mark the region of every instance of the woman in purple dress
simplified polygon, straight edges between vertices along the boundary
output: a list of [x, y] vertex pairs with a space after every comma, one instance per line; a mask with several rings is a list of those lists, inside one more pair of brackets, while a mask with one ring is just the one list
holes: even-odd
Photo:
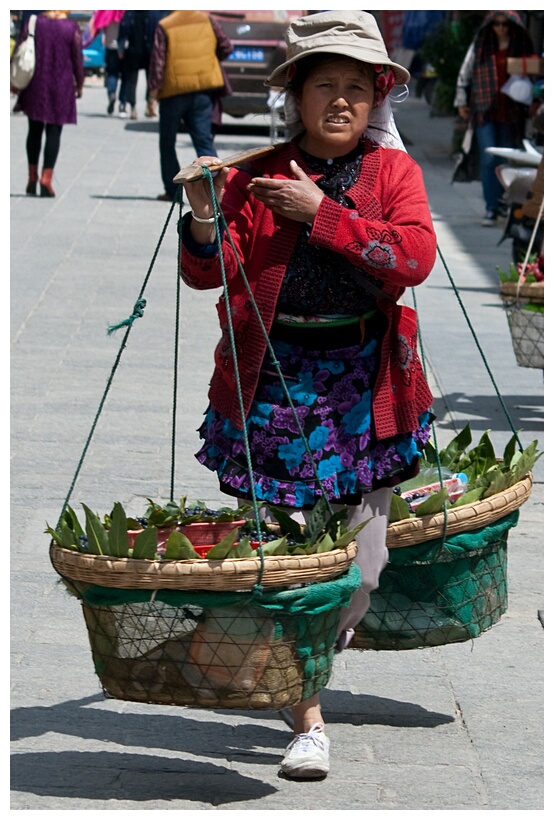
[[[42, 173], [40, 179], [40, 194], [43, 198], [56, 196], [52, 187], [52, 174], [59, 152], [62, 128], [66, 124], [77, 124], [76, 97], [81, 97], [84, 80], [84, 70], [80, 29], [77, 23], [67, 18], [69, 11], [45, 11], [38, 14], [35, 33], [36, 66], [34, 75], [27, 88], [19, 92], [18, 108], [27, 115], [29, 126], [26, 146], [29, 174], [26, 190], [27, 195], [37, 195], [38, 169], [44, 133], [45, 138]], [[27, 36], [28, 21], [21, 32], [21, 41]]]

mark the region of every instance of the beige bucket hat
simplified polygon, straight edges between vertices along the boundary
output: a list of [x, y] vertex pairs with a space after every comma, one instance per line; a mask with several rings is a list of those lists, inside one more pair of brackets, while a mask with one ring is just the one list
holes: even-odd
[[367, 11], [325, 11], [293, 20], [286, 31], [287, 55], [286, 61], [276, 68], [266, 80], [264, 85], [276, 88], [285, 88], [289, 77], [289, 67], [301, 59], [310, 55], [320, 53], [332, 53], [349, 57], [369, 64], [390, 66], [394, 74], [396, 85], [408, 84], [410, 77], [408, 70], [390, 60], [380, 31], [373, 15]]

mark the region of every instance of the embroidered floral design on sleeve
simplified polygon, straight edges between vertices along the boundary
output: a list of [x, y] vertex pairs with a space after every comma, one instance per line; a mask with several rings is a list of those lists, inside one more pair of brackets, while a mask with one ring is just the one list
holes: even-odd
[[368, 241], [366, 245], [359, 241], [352, 242], [346, 246], [346, 250], [354, 256], [359, 257], [366, 263], [374, 267], [391, 269], [396, 267], [396, 257], [393, 246], [402, 242], [402, 238], [399, 232], [386, 229], [379, 231], [374, 228], [368, 227], [367, 231]]

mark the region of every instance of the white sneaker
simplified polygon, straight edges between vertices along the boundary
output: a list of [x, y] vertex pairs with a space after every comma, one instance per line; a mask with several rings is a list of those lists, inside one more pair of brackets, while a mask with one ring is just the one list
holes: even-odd
[[330, 741], [325, 735], [323, 723], [316, 723], [309, 732], [296, 735], [291, 743], [287, 746], [280, 770], [291, 778], [313, 778], [326, 776], [329, 771], [329, 755]]

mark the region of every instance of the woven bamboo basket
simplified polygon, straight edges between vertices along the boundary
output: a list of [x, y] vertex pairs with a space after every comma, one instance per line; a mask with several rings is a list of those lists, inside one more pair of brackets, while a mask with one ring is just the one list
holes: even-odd
[[524, 283], [518, 286], [518, 282], [503, 282], [500, 286], [500, 292], [502, 299], [506, 302], [512, 302], [518, 298], [528, 303], [539, 304], [544, 304], [544, 282], [536, 282]]
[[[117, 558], [99, 555], [86, 555], [64, 548], [52, 543], [50, 547], [51, 562], [58, 574], [71, 580], [112, 588], [133, 589], [149, 589], [235, 591], [251, 590], [260, 581], [261, 561], [260, 557], [219, 560], [195, 559], [158, 561], [142, 559]], [[268, 556], [264, 558], [264, 568], [261, 582], [264, 588], [276, 588], [300, 583], [305, 584], [322, 582], [333, 579], [346, 572], [356, 556], [357, 546], [355, 540], [346, 547], [320, 554], [287, 556]]]
[[[520, 481], [503, 491], [483, 500], [451, 509], [447, 511], [446, 532], [451, 535], [478, 528], [497, 521], [522, 505], [530, 496], [532, 489], [532, 476], [529, 474]], [[387, 533], [387, 547], [390, 549], [410, 546], [442, 537], [445, 530], [445, 517], [443, 512], [439, 514], [406, 519], [390, 524]]]
[[280, 709], [297, 704], [327, 685], [331, 673], [340, 612], [359, 585], [361, 576], [358, 566], [352, 565], [340, 577], [327, 582], [296, 586], [292, 589], [262, 590], [235, 592], [192, 590], [117, 589], [73, 582], [73, 591], [81, 600], [95, 668], [104, 691], [109, 696], [128, 701], [209, 708], [244, 709]]
[[266, 556], [260, 580], [261, 558], [209, 560], [156, 561], [85, 555], [51, 544], [50, 553], [53, 566], [81, 603], [96, 672], [106, 696], [128, 701], [204, 708], [247, 709], [278, 709], [293, 706], [327, 685], [331, 672], [340, 612], [359, 586], [361, 575], [353, 560], [358, 550], [354, 541], [345, 548], [317, 555]]

